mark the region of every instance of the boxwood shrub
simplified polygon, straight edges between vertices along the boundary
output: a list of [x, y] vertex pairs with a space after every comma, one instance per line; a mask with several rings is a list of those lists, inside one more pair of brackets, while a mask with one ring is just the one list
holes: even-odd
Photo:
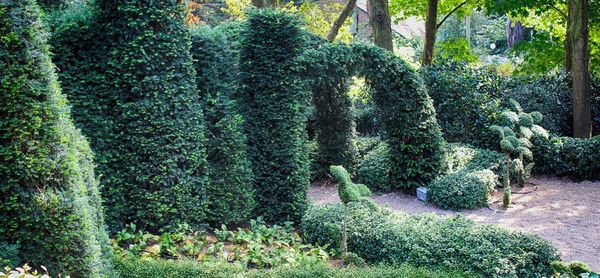
[[498, 176], [489, 169], [471, 172], [467, 171], [460, 171], [445, 175], [438, 178], [431, 183], [428, 188], [428, 201], [433, 203], [444, 209], [450, 209], [473, 208], [483, 207], [487, 205], [489, 196], [498, 182]]
[[567, 137], [553, 137], [549, 139], [537, 138], [533, 143], [534, 163], [535, 161], [534, 173], [562, 176], [565, 176], [580, 180], [600, 180], [600, 136], [596, 136], [590, 139], [583, 139]]
[[365, 154], [360, 160], [358, 165], [356, 174], [358, 182], [367, 185], [372, 191], [379, 192], [385, 192], [390, 191], [393, 187], [390, 177], [391, 172], [389, 146], [384, 142], [380, 142], [374, 146], [368, 146], [371, 150], [365, 153]]
[[[450, 217], [442, 217], [430, 214], [420, 215], [413, 215], [402, 213], [395, 213], [388, 209], [382, 208], [375, 210], [359, 203], [349, 205], [348, 240], [348, 250], [357, 254], [370, 263], [384, 263], [392, 265], [408, 264], [420, 266], [452, 268], [487, 277], [549, 277], [552, 273], [549, 263], [559, 259], [557, 251], [551, 244], [537, 236], [509, 230], [491, 225], [478, 225], [462, 216]], [[301, 229], [309, 241], [321, 244], [329, 244], [333, 247], [338, 247], [341, 235], [343, 208], [342, 204], [329, 204], [324, 206], [316, 206], [309, 209], [301, 224]]]
[[294, 267], [283, 267], [271, 269], [251, 270], [244, 269], [237, 265], [226, 263], [204, 264], [183, 260], [129, 260], [121, 258], [115, 258], [115, 266], [120, 278], [202, 278], [206, 277], [217, 278], [245, 277], [250, 278], [325, 278], [393, 278], [402, 277], [427, 278], [476, 277], [457, 271], [435, 271], [424, 268], [418, 268], [407, 265], [395, 266], [382, 266], [337, 268], [323, 263]]

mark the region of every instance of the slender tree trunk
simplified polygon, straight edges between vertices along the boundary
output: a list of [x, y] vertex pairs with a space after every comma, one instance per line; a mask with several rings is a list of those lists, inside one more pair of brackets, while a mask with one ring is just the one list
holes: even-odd
[[572, 48], [572, 66], [573, 88], [573, 118], [574, 136], [578, 138], [590, 138], [592, 133], [591, 110], [591, 88], [589, 70], [589, 41], [588, 18], [588, 0], [569, 0], [568, 4], [570, 13], [571, 21], [570, 27], [568, 33]]
[[252, 0], [252, 4], [258, 8], [263, 8], [277, 6], [275, 5], [279, 2], [276, 0]]
[[388, 6], [388, 0], [368, 0], [368, 7], [369, 21], [372, 29], [373, 35], [373, 40], [375, 45], [393, 52], [392, 32], [391, 27], [391, 19]]
[[425, 42], [422, 63], [423, 66], [431, 65], [433, 58], [436, 37], [437, 27], [437, 16], [438, 0], [428, 0], [428, 6], [425, 25]]
[[569, 74], [572, 70], [572, 58], [573, 60], [572, 51], [572, 43], [570, 39], [571, 35], [570, 37], [569, 31], [571, 27], [571, 14], [570, 9], [568, 9], [566, 17], [566, 33], [564, 43], [564, 54], [563, 61], [564, 71]]
[[350, 15], [356, 4], [357, 0], [349, 0], [345, 7], [342, 11], [341, 13], [334, 23], [331, 30], [330, 31], [327, 36], [327, 39], [329, 42], [333, 42], [338, 34], [338, 33], [340, 29], [343, 25], [349, 15]]

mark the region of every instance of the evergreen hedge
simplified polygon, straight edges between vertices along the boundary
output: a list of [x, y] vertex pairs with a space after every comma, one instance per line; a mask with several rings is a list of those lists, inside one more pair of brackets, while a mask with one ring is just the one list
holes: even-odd
[[360, 62], [358, 72], [364, 75], [370, 87], [372, 98], [376, 106], [376, 113], [383, 130], [382, 138], [387, 142], [390, 150], [390, 184], [395, 188], [399, 188], [424, 185], [437, 176], [442, 164], [443, 152], [442, 145], [442, 134], [436, 119], [436, 111], [420, 76], [405, 62], [380, 48], [361, 44], [352, 46], [355, 56]]
[[298, 20], [290, 15], [268, 9], [250, 11], [242, 36], [242, 47], [240, 61], [241, 84], [240, 107], [245, 119], [245, 128], [248, 139], [250, 157], [253, 164], [257, 204], [256, 213], [271, 222], [298, 221], [304, 213], [307, 203], [307, 190], [309, 183], [309, 170], [308, 147], [306, 135], [306, 106], [309, 94], [300, 75], [298, 58], [301, 53], [303, 40]]
[[237, 87], [237, 75], [239, 70], [237, 54], [227, 36], [220, 29], [204, 28], [197, 28], [192, 31], [192, 55], [194, 59], [194, 66], [197, 74], [196, 81], [202, 104], [205, 109], [206, 129], [210, 183], [207, 189], [208, 203], [207, 220], [214, 224], [233, 224], [242, 222], [250, 218], [255, 205], [253, 179], [251, 164], [247, 154], [246, 136], [243, 131], [243, 119], [238, 110], [237, 103], [233, 100]]
[[[443, 217], [431, 214], [421, 215], [413, 215], [405, 213], [396, 213], [384, 208], [374, 209], [365, 203], [356, 202], [348, 205], [348, 251], [356, 254], [365, 259], [368, 263], [394, 265], [408, 264], [433, 268], [437, 267], [461, 270], [482, 277], [548, 277], [552, 275], [551, 263], [560, 259], [557, 250], [547, 241], [537, 236], [509, 230], [492, 225], [477, 225], [472, 221], [461, 216], [451, 217]], [[342, 234], [342, 222], [344, 208], [342, 204], [330, 204], [323, 206], [315, 206], [308, 210], [302, 221], [301, 228], [309, 241], [323, 245], [328, 244], [334, 248], [338, 248]]]
[[10, 259], [10, 264], [30, 263], [37, 267], [44, 265], [55, 275], [60, 273], [74, 277], [97, 277], [111, 274], [111, 253], [104, 227], [103, 213], [90, 149], [87, 142], [72, 123], [67, 101], [61, 93], [50, 57], [46, 31], [40, 19], [42, 12], [34, 0], [7, 0], [0, 3], [0, 90], [0, 178], [0, 247], [9, 254], [2, 252], [0, 260]]
[[355, 125], [352, 110], [352, 102], [347, 93], [350, 84], [350, 79], [355, 73], [356, 68], [353, 50], [343, 45], [326, 43], [320, 46], [318, 50], [308, 51], [305, 55], [305, 59], [318, 59], [308, 67], [311, 81], [312, 101], [315, 108], [315, 125], [316, 141], [318, 145], [318, 152], [316, 158], [318, 174], [312, 173], [317, 177], [323, 177], [331, 165], [340, 165], [353, 172], [357, 162], [357, 150], [354, 142], [355, 134]]

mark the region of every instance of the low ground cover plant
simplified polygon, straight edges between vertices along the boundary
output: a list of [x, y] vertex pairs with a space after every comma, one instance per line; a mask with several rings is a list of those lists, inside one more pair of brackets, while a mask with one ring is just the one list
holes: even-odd
[[[460, 216], [454, 217], [443, 217], [432, 215], [412, 215], [401, 213], [395, 213], [388, 209], [375, 210], [361, 203], [353, 203], [349, 205], [348, 229], [348, 250], [362, 257], [369, 263], [384, 263], [390, 265], [399, 265], [405, 263], [417, 266], [437, 267], [455, 269], [487, 277], [531, 277], [548, 276], [552, 275], [551, 262], [559, 260], [559, 256], [555, 248], [547, 241], [537, 236], [512, 231], [491, 225], [477, 225], [472, 221]], [[309, 242], [320, 244], [330, 244], [334, 248], [338, 248], [341, 237], [343, 208], [341, 204], [328, 204], [330, 205], [312, 207], [304, 217], [301, 227]]]
[[189, 260], [204, 263], [216, 263], [221, 262], [234, 264], [246, 268], [267, 268], [284, 265], [293, 266], [328, 260], [330, 255], [326, 250], [326, 246], [322, 247], [304, 243], [301, 237], [294, 229], [290, 222], [282, 226], [276, 225], [268, 226], [261, 220], [251, 220], [249, 227], [230, 230], [224, 225], [219, 229], [215, 229], [212, 233], [206, 232], [190, 231], [187, 227], [182, 227], [180, 232], [157, 235], [141, 231], [136, 231], [135, 225], [131, 225], [126, 229], [116, 234], [113, 244], [115, 255], [128, 259], [156, 260], [154, 259], [176, 259]]

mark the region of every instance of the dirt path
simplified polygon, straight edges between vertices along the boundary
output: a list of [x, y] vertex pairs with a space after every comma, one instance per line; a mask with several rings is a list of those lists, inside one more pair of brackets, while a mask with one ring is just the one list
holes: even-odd
[[[398, 192], [376, 195], [372, 197], [378, 204], [388, 206], [392, 209], [416, 214], [425, 213], [433, 213], [444, 215], [459, 213], [479, 223], [497, 224], [501, 226], [539, 235], [550, 241], [561, 251], [563, 260], [567, 261], [578, 260], [585, 262], [595, 271], [600, 271], [600, 182], [584, 182], [578, 183], [563, 179], [539, 177], [530, 181], [537, 186], [537, 190], [529, 194], [513, 194], [514, 206], [504, 213], [495, 212], [485, 208], [456, 212], [443, 210], [431, 204], [420, 202], [413, 196]], [[309, 195], [315, 203], [320, 204], [334, 202], [339, 202], [335, 186], [314, 185], [310, 188]], [[501, 200], [502, 192], [496, 192], [491, 200]], [[500, 205], [492, 205], [493, 208]]]

